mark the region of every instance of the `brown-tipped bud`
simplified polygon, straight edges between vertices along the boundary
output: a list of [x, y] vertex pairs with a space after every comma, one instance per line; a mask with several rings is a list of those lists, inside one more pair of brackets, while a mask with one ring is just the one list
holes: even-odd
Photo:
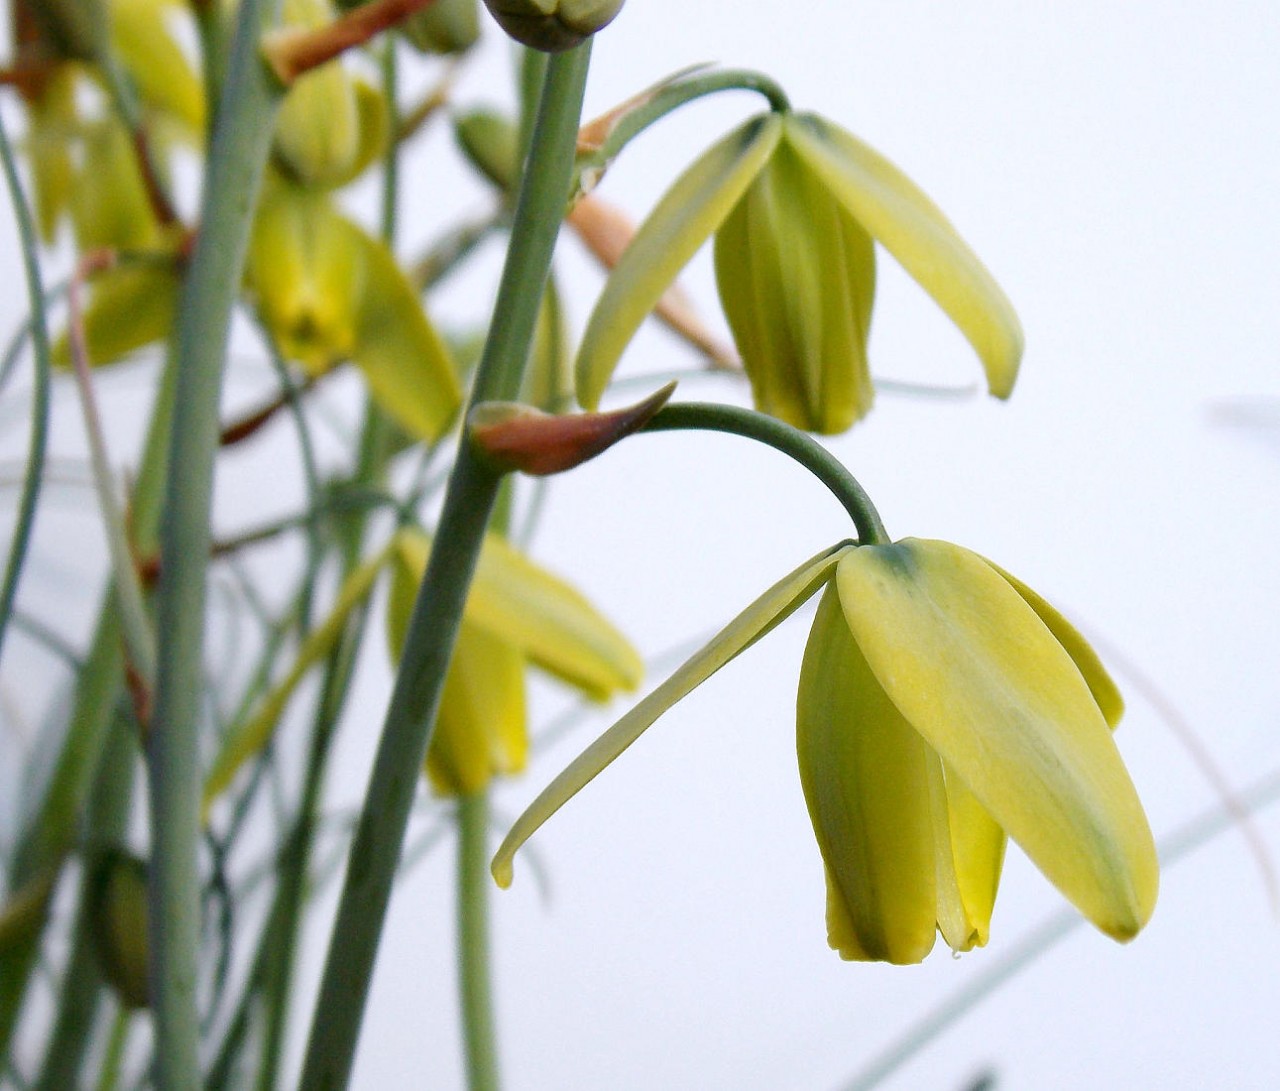
[[551, 415], [524, 404], [505, 402], [482, 403], [473, 409], [469, 418], [469, 438], [492, 465], [503, 471], [520, 471], [533, 476], [544, 476], [569, 470], [599, 455], [622, 439], [643, 427], [668, 401], [676, 386], [674, 380], [640, 403], [622, 410], [568, 415]]
[[525, 46], [545, 52], [560, 52], [575, 46], [610, 23], [623, 6], [623, 0], [484, 0], [489, 12], [508, 35]]

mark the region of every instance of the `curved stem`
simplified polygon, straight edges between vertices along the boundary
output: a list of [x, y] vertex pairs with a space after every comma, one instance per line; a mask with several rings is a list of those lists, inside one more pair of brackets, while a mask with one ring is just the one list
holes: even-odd
[[675, 430], [693, 430], [725, 432], [754, 440], [788, 455], [807, 469], [827, 487], [850, 515], [857, 529], [860, 544], [890, 544], [891, 540], [874, 505], [860, 484], [838, 459], [810, 435], [782, 421], [751, 409], [713, 403], [679, 403], [666, 405], [640, 431], [649, 432]]
[[[474, 568], [501, 478], [481, 465], [468, 444], [460, 444], [427, 570], [414, 608], [359, 823], [350, 850], [348, 866], [311, 1029], [300, 1087], [306, 1091], [334, 1091], [348, 1084], [377, 949], [413, 801]], [[542, 292], [567, 199], [578, 124], [589, 59], [589, 42], [550, 60], [529, 159], [524, 174], [490, 332], [474, 384], [472, 400], [512, 400], [518, 392]]]
[[768, 76], [751, 70], [735, 69], [708, 69], [698, 67], [680, 74], [625, 103], [612, 114], [604, 115], [609, 126], [603, 140], [593, 151], [592, 159], [604, 165], [617, 156], [625, 145], [658, 120], [696, 99], [723, 91], [742, 90], [757, 92], [767, 100], [770, 110], [777, 113], [786, 113], [791, 109], [789, 100], [780, 86]]
[[488, 797], [486, 789], [460, 798], [457, 811], [458, 853], [457, 905], [459, 950], [458, 971], [469, 1091], [496, 1091], [499, 1083], [489, 951], [488, 902], [490, 882], [488, 859]]

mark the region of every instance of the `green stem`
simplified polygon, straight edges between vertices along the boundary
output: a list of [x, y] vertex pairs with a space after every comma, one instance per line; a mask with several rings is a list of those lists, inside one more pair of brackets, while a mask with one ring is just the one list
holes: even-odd
[[889, 544], [891, 540], [872, 502], [860, 484], [835, 456], [810, 435], [780, 420], [751, 409], [714, 403], [678, 403], [665, 406], [640, 430], [647, 432], [674, 430], [718, 431], [751, 439], [784, 453], [805, 467], [828, 488], [849, 514], [857, 529], [860, 544]]
[[458, 856], [457, 898], [459, 954], [458, 967], [469, 1091], [497, 1091], [499, 1081], [489, 953], [488, 899], [491, 882], [488, 865], [488, 832], [489, 810], [487, 792], [483, 789], [477, 793], [459, 797], [457, 810]]
[[[71, 954], [64, 976], [57, 1014], [35, 1091], [57, 1091], [80, 1086], [80, 1071], [92, 1037], [102, 991], [102, 979], [93, 937], [92, 867], [83, 867], [79, 897], [80, 902]], [[121, 841], [125, 834], [132, 790], [136, 744], [132, 723], [118, 716], [111, 729], [85, 822], [92, 841], [86, 848], [85, 859], [91, 858], [95, 845], [111, 846]]]
[[35, 225], [21, 186], [12, 150], [4, 127], [0, 123], [0, 158], [17, 224], [25, 276], [31, 308], [31, 333], [34, 352], [35, 380], [31, 427], [25, 477], [10, 552], [0, 593], [0, 648], [6, 633], [21, 572], [28, 550], [45, 463], [50, 403], [50, 350], [44, 303], [45, 297], [38, 263]]
[[[306, 1091], [331, 1091], [347, 1086], [367, 996], [373, 965], [413, 800], [472, 575], [500, 480], [476, 461], [468, 444], [460, 444], [426, 573], [413, 612], [359, 823], [356, 829], [313, 1022], [300, 1086]], [[475, 380], [472, 400], [512, 400], [518, 391], [555, 242], [566, 204], [589, 57], [589, 43], [550, 60], [530, 155], [523, 179], [490, 333]]]
[[161, 532], [162, 567], [157, 606], [157, 632], [165, 634], [159, 648], [154, 716], [148, 742], [151, 831], [149, 930], [157, 1083], [168, 1091], [195, 1091], [199, 1086], [199, 1026], [196, 993], [200, 930], [200, 892], [197, 860], [201, 775], [197, 742], [213, 462], [218, 440], [218, 410], [231, 313], [241, 279], [253, 208], [267, 156], [281, 90], [258, 57], [258, 38], [275, 8], [275, 0], [243, 0], [240, 11], [208, 162], [199, 235], [179, 311], [175, 354], [177, 377]]
[[697, 67], [656, 87], [648, 98], [643, 99], [620, 115], [600, 146], [578, 161], [578, 175], [594, 175], [596, 180], [629, 142], [653, 124], [691, 101], [708, 95], [731, 90], [753, 91], [765, 97], [772, 112], [779, 113], [790, 112], [790, 101], [780, 86], [768, 76], [754, 71], [737, 69], [709, 69]]

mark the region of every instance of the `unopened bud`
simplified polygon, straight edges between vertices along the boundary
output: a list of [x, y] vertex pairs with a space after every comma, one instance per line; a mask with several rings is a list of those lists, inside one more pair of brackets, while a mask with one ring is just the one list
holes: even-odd
[[485, 0], [486, 7], [505, 32], [521, 44], [545, 52], [561, 52], [577, 45], [612, 21], [623, 5], [623, 0]]

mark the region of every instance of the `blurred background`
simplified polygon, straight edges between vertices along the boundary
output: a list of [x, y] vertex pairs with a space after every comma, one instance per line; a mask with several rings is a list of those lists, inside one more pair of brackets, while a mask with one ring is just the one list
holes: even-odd
[[[1222, 801], [1158, 708], [1175, 707], [1237, 792], [1280, 767], [1280, 565], [1280, 125], [1280, 15], [1264, 3], [1031, 5], [995, 0], [966, 4], [633, 0], [596, 43], [586, 111], [590, 117], [676, 69], [705, 60], [767, 71], [797, 104], [830, 116], [894, 160], [938, 203], [1004, 286], [1024, 321], [1028, 354], [1010, 402], [988, 400], [970, 347], [890, 258], [882, 261], [870, 361], [885, 386], [870, 417], [831, 445], [873, 496], [892, 535], [951, 539], [994, 559], [1050, 598], [1100, 644], [1130, 701], [1118, 738], [1159, 840]], [[1012, 846], [988, 948], [952, 959], [942, 944], [921, 968], [844, 964], [825, 945], [823, 874], [801, 794], [793, 747], [795, 688], [811, 605], [678, 706], [534, 838], [510, 892], [493, 894], [499, 1033], [508, 1088], [843, 1088], [923, 1016], [977, 981], [1065, 903]], [[1145, 933], [1125, 948], [1082, 926], [915, 1054], [884, 1086], [962, 1089], [990, 1072], [1002, 1088], [1279, 1087], [1280, 917], [1244, 836], [1232, 829], [1164, 871], [1160, 906]], [[532, 552], [578, 585], [657, 663], [648, 685], [678, 662], [667, 653], [715, 630], [785, 571], [851, 531], [838, 504], [781, 455], [724, 436], [637, 437], [552, 486]], [[359, 1088], [461, 1085], [453, 961], [452, 846], [446, 838], [402, 879], [393, 902], [354, 1080]], [[22, 603], [82, 637], [104, 564], [71, 391], [59, 395], [52, 452], [66, 470], [43, 512]], [[615, 164], [598, 193], [640, 217], [699, 149], [759, 106], [745, 93], [701, 102], [647, 133]], [[401, 253], [413, 255], [457, 212], [482, 208], [438, 124], [406, 155]], [[17, 770], [50, 697], [43, 654], [13, 639], [0, 666], [0, 801], [18, 798]], [[217, 521], [225, 528], [247, 525], [301, 494], [288, 442], [269, 440], [220, 467]], [[374, 630], [331, 778], [332, 808], [359, 800], [390, 684], [382, 638]], [[493, 804], [503, 825], [627, 703], [618, 702], [538, 747], [529, 775], [498, 787]], [[457, 106], [513, 103], [510, 52], [495, 30], [456, 86]], [[120, 463], [149, 396], [154, 360], [102, 384]], [[432, 312], [459, 325], [488, 316], [497, 246], [487, 267], [448, 280]], [[672, 337], [646, 328], [619, 374], [643, 379], [695, 363]], [[582, 327], [601, 276], [568, 238], [560, 267], [573, 322]], [[10, 216], [0, 217], [5, 273], [0, 329], [13, 330], [26, 312]], [[326, 886], [298, 986], [308, 999], [320, 972], [336, 884]], [[275, 381], [262, 363], [236, 363], [227, 390], [228, 407], [249, 405]], [[25, 447], [25, 403], [0, 406], [6, 479]], [[721, 329], [707, 250], [683, 277], [707, 319]], [[706, 375], [683, 382], [678, 397], [747, 400], [739, 381]], [[358, 413], [357, 384], [337, 381], [322, 392], [338, 430]], [[535, 691], [535, 734], [565, 712], [568, 698], [550, 686]], [[1280, 807], [1255, 815], [1261, 837], [1280, 845]], [[350, 199], [370, 211], [373, 183]], [[12, 488], [0, 517], [12, 526]]]

